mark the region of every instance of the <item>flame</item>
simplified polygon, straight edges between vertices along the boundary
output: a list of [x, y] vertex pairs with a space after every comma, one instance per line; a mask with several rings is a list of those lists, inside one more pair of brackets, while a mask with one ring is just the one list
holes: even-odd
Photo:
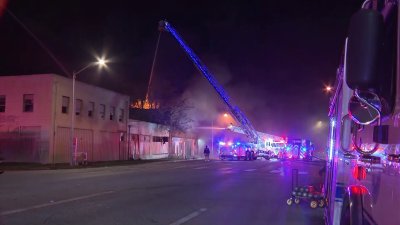
[[156, 102], [151, 102], [147, 99], [144, 100], [138, 99], [136, 101], [131, 104], [131, 108], [142, 109], [158, 109], [160, 105]]

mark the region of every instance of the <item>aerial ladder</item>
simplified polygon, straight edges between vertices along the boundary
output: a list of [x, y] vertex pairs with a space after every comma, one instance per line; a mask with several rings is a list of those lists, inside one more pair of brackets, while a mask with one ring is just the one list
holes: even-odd
[[254, 144], [258, 146], [263, 143], [263, 141], [246, 116], [241, 111], [237, 106], [232, 103], [231, 99], [220, 84], [217, 81], [214, 76], [202, 62], [189, 46], [188, 46], [179, 34], [169, 22], [163, 20], [159, 22], [159, 30], [169, 32], [173, 36], [189, 57], [195, 65], [209, 82], [216, 91], [227, 106], [231, 112], [233, 116], [240, 125], [240, 132], [242, 132], [250, 138]]
[[[268, 140], [278, 142], [284, 142], [285, 140], [284, 138], [279, 136], [273, 135], [258, 131], [256, 131], [258, 135], [261, 139], [262, 140]], [[226, 128], [231, 131], [237, 133], [246, 134], [244, 130], [240, 127], [239, 126], [235, 126], [232, 124], [231, 124]]]

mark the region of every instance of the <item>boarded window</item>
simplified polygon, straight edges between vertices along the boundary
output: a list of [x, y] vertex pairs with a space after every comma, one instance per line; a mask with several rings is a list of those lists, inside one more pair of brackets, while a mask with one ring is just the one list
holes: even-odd
[[4, 95], [0, 95], [0, 112], [5, 112], [6, 102], [6, 96]]
[[80, 115], [83, 107], [83, 101], [80, 99], [76, 99], [75, 102], [75, 113], [76, 115]]
[[105, 105], [104, 104], [100, 104], [100, 109], [99, 114], [100, 112], [100, 117], [103, 119], [105, 119], [105, 113], [106, 115], [105, 109]]
[[153, 142], [162, 142], [163, 144], [167, 142], [168, 142], [168, 137], [165, 137], [153, 136]]
[[163, 139], [161, 138], [163, 137], [153, 136], [153, 142], [162, 142]]
[[115, 116], [115, 107], [112, 107], [111, 105], [110, 110], [110, 120], [114, 120]]
[[88, 117], [93, 117], [94, 113], [94, 109], [95, 105], [94, 102], [89, 102], [88, 109]]
[[67, 114], [69, 110], [69, 104], [70, 98], [65, 96], [62, 96], [62, 110], [61, 108], [62, 113]]
[[124, 122], [124, 109], [121, 108], [120, 111], [119, 116], [119, 120], [118, 118], [119, 122]]
[[163, 144], [169, 141], [169, 137], [162, 137], [163, 141], [162, 140]]
[[23, 97], [23, 112], [33, 112], [34, 108], [34, 95], [32, 94], [24, 94]]

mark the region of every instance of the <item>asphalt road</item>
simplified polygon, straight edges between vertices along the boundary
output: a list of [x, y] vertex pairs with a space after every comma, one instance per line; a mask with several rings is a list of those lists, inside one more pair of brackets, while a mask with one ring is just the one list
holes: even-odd
[[213, 161], [207, 162], [199, 161], [169, 161], [135, 165], [80, 169], [25, 171], [8, 171], [0, 176], [0, 225], [26, 225], [47, 224], [62, 225], [66, 224], [99, 225], [148, 225], [178, 225], [182, 224], [201, 225], [238, 225], [279, 224], [302, 225], [323, 224], [323, 208], [311, 209], [308, 202], [302, 202], [298, 205], [287, 206], [286, 201], [290, 196], [292, 185], [292, 168], [298, 169], [299, 185], [320, 185], [324, 180], [317, 172], [323, 167], [323, 163], [310, 162], [272, 161], [263, 160], [251, 161]]

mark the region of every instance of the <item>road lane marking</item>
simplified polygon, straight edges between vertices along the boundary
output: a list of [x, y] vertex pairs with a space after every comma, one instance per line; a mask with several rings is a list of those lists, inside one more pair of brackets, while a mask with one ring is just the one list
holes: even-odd
[[35, 209], [38, 209], [50, 206], [58, 205], [71, 202], [76, 201], [82, 200], [99, 196], [110, 194], [114, 193], [114, 191], [104, 191], [106, 192], [102, 192], [94, 194], [83, 196], [68, 199], [52, 202], [36, 205], [29, 207], [18, 209], [6, 211], [1, 212], [0, 215], [3, 216], [14, 214], [18, 213]]
[[206, 167], [202, 166], [204, 167], [200, 167], [192, 168], [198, 170], [202, 169], [206, 169], [208, 167]]
[[255, 169], [247, 169], [243, 171], [247, 172], [251, 172], [257, 170]]
[[188, 166], [177, 166], [179, 167], [174, 167], [174, 169], [185, 168]]
[[229, 167], [222, 167], [224, 168], [220, 168], [220, 170], [231, 170], [233, 168]]
[[275, 170], [271, 170], [270, 173], [275, 174], [279, 174], [280, 176], [284, 176], [284, 172], [282, 167], [280, 168]]
[[183, 224], [192, 219], [198, 216], [204, 212], [208, 210], [206, 208], [202, 208], [198, 210], [190, 214], [189, 214], [186, 216], [168, 225], [179, 225]]

